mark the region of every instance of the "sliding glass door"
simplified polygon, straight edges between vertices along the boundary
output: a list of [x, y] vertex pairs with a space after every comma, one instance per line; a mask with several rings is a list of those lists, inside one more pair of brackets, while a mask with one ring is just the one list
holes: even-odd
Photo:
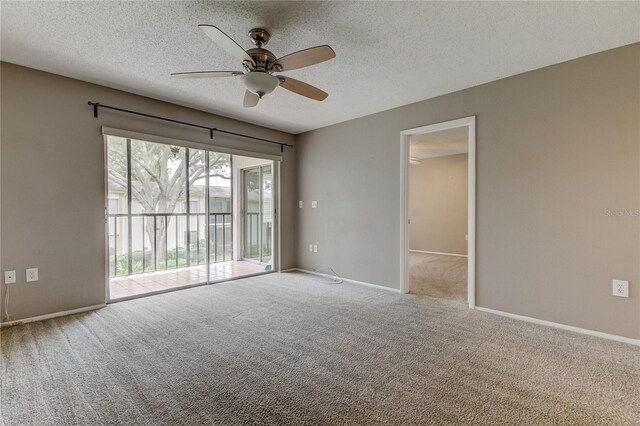
[[[212, 151], [175, 146], [139, 140], [108, 136], [106, 150], [108, 190], [106, 210], [109, 287], [112, 300], [184, 286], [216, 281], [262, 272], [266, 269], [242, 260], [241, 255], [234, 259], [234, 245], [242, 245], [234, 234], [234, 221], [244, 222], [243, 218], [235, 217], [233, 181], [235, 174], [231, 155]], [[250, 230], [254, 242], [250, 259], [260, 262], [269, 262], [271, 246], [271, 228], [266, 226], [267, 217], [263, 210], [265, 203], [271, 196], [270, 182], [271, 170], [270, 166], [257, 168], [254, 177], [247, 176], [256, 192], [247, 191], [255, 202], [249, 204], [255, 229]]]

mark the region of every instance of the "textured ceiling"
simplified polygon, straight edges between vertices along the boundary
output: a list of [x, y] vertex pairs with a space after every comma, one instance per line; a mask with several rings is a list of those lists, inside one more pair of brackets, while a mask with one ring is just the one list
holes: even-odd
[[468, 152], [468, 128], [466, 126], [440, 131], [411, 136], [409, 139], [410, 147], [410, 157], [420, 159], [432, 158], [437, 157], [460, 154]]
[[[154, 97], [294, 133], [302, 132], [429, 98], [596, 52], [640, 41], [640, 2], [351, 2], [115, 2], [3, 2], [1, 6], [1, 60]], [[330, 44], [338, 55], [335, 59], [315, 66], [285, 73], [330, 92], [329, 98], [320, 104], [279, 88], [252, 109], [242, 108], [244, 88], [241, 78], [198, 80], [176, 80], [169, 77], [170, 72], [201, 70], [240, 70], [239, 62], [212, 43], [196, 25], [203, 23], [217, 25], [247, 49], [252, 46], [246, 32], [253, 27], [264, 27], [273, 34], [268, 48], [278, 56], [320, 44]]]

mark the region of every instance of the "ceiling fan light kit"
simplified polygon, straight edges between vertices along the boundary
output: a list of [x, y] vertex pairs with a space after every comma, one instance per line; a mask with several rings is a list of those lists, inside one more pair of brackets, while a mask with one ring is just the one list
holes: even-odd
[[217, 44], [231, 55], [242, 61], [244, 71], [204, 71], [173, 73], [171, 77], [180, 78], [209, 78], [242, 76], [246, 89], [243, 105], [247, 107], [255, 107], [262, 97], [272, 92], [279, 86], [300, 95], [316, 100], [321, 101], [328, 97], [327, 93], [315, 87], [301, 81], [273, 73], [293, 70], [317, 64], [336, 57], [335, 52], [327, 45], [318, 46], [300, 51], [278, 58], [271, 52], [264, 48], [271, 36], [265, 29], [255, 28], [249, 31], [249, 36], [256, 47], [246, 51], [232, 39], [215, 26], [203, 24], [198, 26]]
[[248, 90], [258, 95], [260, 99], [265, 95], [271, 93], [280, 83], [278, 78], [266, 72], [251, 72], [244, 75], [243, 79]]

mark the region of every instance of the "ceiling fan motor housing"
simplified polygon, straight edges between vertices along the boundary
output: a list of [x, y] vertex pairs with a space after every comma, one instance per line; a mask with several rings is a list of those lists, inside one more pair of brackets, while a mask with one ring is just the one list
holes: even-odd
[[268, 72], [270, 67], [277, 59], [273, 53], [268, 50], [261, 48], [252, 48], [247, 51], [247, 53], [254, 61], [255, 65], [251, 64], [252, 68], [260, 71]]

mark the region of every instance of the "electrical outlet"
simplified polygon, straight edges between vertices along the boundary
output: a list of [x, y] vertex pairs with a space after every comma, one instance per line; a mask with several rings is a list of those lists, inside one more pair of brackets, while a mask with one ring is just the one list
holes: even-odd
[[28, 268], [30, 269], [26, 269], [26, 281], [29, 282], [33, 282], [38, 281], [38, 268]]
[[318, 247], [315, 243], [313, 246], [313, 252], [316, 253], [318, 252]]
[[299, 208], [302, 209], [303, 207], [303, 201], [299, 201]]
[[625, 298], [629, 297], [628, 285], [629, 283], [628, 281], [620, 280], [613, 280], [613, 296], [621, 297], [625, 297]]
[[4, 280], [5, 284], [12, 284], [16, 283], [16, 271], [14, 270], [10, 270], [12, 271], [5, 271], [4, 274]]
[[317, 208], [317, 201], [312, 201], [312, 205], [310, 206], [314, 209]]
[[313, 244], [309, 244], [309, 252], [313, 252]]

